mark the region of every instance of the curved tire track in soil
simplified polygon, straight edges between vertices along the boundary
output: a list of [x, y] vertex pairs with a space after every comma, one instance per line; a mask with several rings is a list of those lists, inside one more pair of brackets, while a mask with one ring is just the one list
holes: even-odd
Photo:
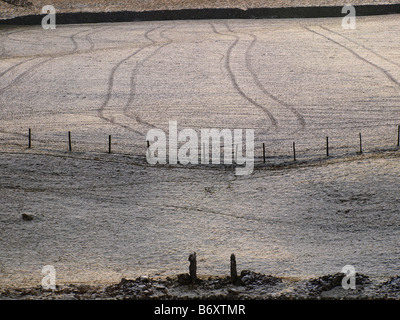
[[[97, 110], [97, 114], [99, 118], [111, 124], [119, 126], [132, 132], [134, 132], [143, 137], [143, 133], [132, 128], [126, 125], [115, 122], [115, 118], [113, 116], [109, 118], [104, 115], [104, 111], [108, 106], [113, 94], [114, 82], [115, 75], [117, 71], [124, 62], [129, 60], [143, 50], [153, 44], [153, 43], [146, 45], [139, 48], [129, 55], [115, 64], [110, 73], [108, 79], [107, 92], [103, 103]], [[158, 26], [147, 31], [144, 35], [148, 40], [148, 34], [164, 26]]]
[[[24, 78], [26, 76], [33, 71], [37, 69], [49, 61], [76, 53], [79, 48], [79, 46], [75, 38], [79, 34], [89, 30], [82, 30], [73, 34], [68, 37], [73, 45], [72, 49], [69, 52], [57, 55], [53, 55], [40, 62], [36, 63], [36, 64], [28, 68], [11, 81], [9, 84], [2, 88], [0, 88], [0, 95], [4, 93], [7, 89], [21, 82]], [[15, 64], [4, 71], [0, 74], [0, 78], [17, 67], [30, 61], [41, 59], [43, 59], [40, 57], [36, 58], [31, 58], [20, 62]], [[26, 135], [22, 133], [18, 132], [11, 132], [1, 129], [0, 128], [0, 132], [19, 136], [26, 137]], [[92, 34], [99, 31], [100, 30], [95, 30]], [[42, 141], [39, 139], [34, 139], [37, 141]], [[47, 140], [43, 142], [48, 142]]]
[[340, 34], [340, 33], [323, 26], [321, 26], [319, 27], [327, 31], [335, 34], [357, 45], [369, 51], [378, 57], [390, 63], [399, 67], [400, 67], [400, 63], [395, 62], [390, 59], [387, 58], [376, 52], [372, 49], [363, 45], [344, 35]]
[[[79, 46], [75, 38], [78, 34], [88, 31], [89, 30], [81, 30], [69, 36], [69, 38], [73, 45], [73, 47], [69, 52], [61, 54], [56, 55], [52, 55], [48, 57], [44, 60], [30, 67], [24, 71], [15, 78], [9, 84], [2, 88], [0, 88], [0, 94], [5, 93], [3, 92], [12, 86], [13, 86], [21, 82], [22, 79], [27, 75], [36, 69], [48, 62], [55, 59], [73, 54], [78, 50]], [[39, 58], [33, 58], [20, 62], [13, 66], [8, 69], [1, 74], [1, 76], [3, 76], [7, 73], [12, 70], [16, 67], [30, 61], [35, 60], [42, 59], [42, 57], [37, 57]]]
[[357, 53], [357, 52], [343, 44], [335, 40], [328, 36], [324, 35], [324, 34], [317, 31], [313, 30], [308, 27], [303, 27], [308, 31], [318, 35], [341, 47], [352, 54], [358, 59], [368, 64], [376, 69], [385, 75], [389, 81], [396, 85], [396, 86], [400, 88], [400, 82], [393, 77], [387, 70], [376, 64], [368, 60]]
[[224, 24], [229, 32], [233, 33], [233, 34], [227, 34], [219, 32], [211, 22], [210, 22], [213, 32], [219, 35], [225, 35], [234, 37], [235, 39], [231, 45], [228, 48], [225, 55], [225, 68], [229, 75], [231, 81], [236, 91], [244, 98], [253, 105], [264, 112], [268, 117], [273, 127], [277, 127], [277, 121], [271, 112], [265, 107], [257, 102], [246, 94], [238, 84], [236, 76], [232, 70], [231, 65], [231, 59], [232, 51], [236, 46], [240, 40], [240, 37], [236, 35], [231, 31], [229, 27], [225, 22]]
[[4, 43], [5, 42], [4, 39], [6, 37], [6, 33], [2, 34], [0, 34], [1, 38], [0, 45], [0, 57], [1, 57], [5, 56], [6, 52], [6, 49]]
[[[9, 84], [2, 88], [0, 88], [0, 95], [4, 93], [7, 89], [19, 83], [30, 73], [44, 64], [52, 60], [52, 58], [48, 58], [28, 68], [12, 80]], [[42, 58], [33, 58], [35, 59], [30, 59], [23, 62], [18, 64], [20, 65], [27, 62], [33, 60], [40, 59]], [[10, 71], [15, 68], [11, 68], [7, 71]]]
[[87, 34], [85, 37], [85, 39], [90, 45], [89, 49], [87, 50], [91, 51], [95, 48], [95, 44], [92, 39], [91, 36], [92, 35], [98, 32], [98, 30], [96, 30], [92, 32]]
[[[26, 31], [24, 30], [19, 30], [8, 33], [5, 36], [9, 41], [26, 43], [30, 43], [35, 45], [42, 46], [43, 44], [36, 41], [30, 41], [25, 39], [21, 39], [11, 38], [10, 35], [18, 33], [22, 33]], [[101, 30], [100, 29], [104, 30], [105, 28], [106, 27], [102, 27], [98, 28], [95, 28], [95, 30], [85, 35], [85, 39], [90, 45], [89, 51], [93, 50], [95, 45], [92, 40], [90, 36], [93, 34], [97, 33]], [[50, 34], [46, 34], [46, 37], [51, 37], [56, 39], [65, 38], [70, 38], [71, 36], [64, 35]], [[72, 39], [74, 46], [78, 44], [75, 39]], [[80, 32], [83, 32], [93, 30], [93, 28], [91, 28]]]
[[14, 28], [10, 31], [8, 31], [6, 30], [0, 33], [1, 40], [0, 43], [0, 57], [3, 56], [5, 56], [6, 52], [5, 44], [6, 40], [4, 39], [9, 39], [9, 35], [20, 32], [22, 32], [26, 29], [24, 28], [17, 28], [17, 30], [15, 30]]
[[[294, 114], [302, 129], [304, 129], [306, 124], [304, 118], [293, 105], [291, 105], [283, 101], [268, 91], [265, 87], [261, 82], [257, 74], [253, 68], [251, 64], [251, 60], [250, 58], [251, 52], [255, 45], [258, 40], [254, 34], [248, 33], [242, 33], [248, 35], [253, 39], [245, 54], [246, 66], [247, 69], [252, 76], [254, 82], [257, 86], [266, 96], [279, 104], [284, 107], [288, 109]], [[243, 32], [238, 32], [232, 31], [235, 33], [241, 33]]]
[[[71, 52], [59, 54], [57, 55], [49, 55], [50, 58], [56, 58], [64, 56], [73, 54], [74, 53], [78, 50], [78, 45], [75, 39], [74, 38], [78, 33], [75, 34], [68, 37], [69, 39], [70, 37], [72, 44], [73, 42], [73, 48]], [[17, 63], [13, 65], [4, 71], [0, 73], [0, 78], [17, 67], [23, 64], [33, 60], [43, 58], [41, 57], [35, 57], [33, 58], [27, 59], [23, 61]], [[85, 38], [88, 42], [90, 45], [89, 51], [93, 50], [95, 45], [90, 37], [90, 35], [97, 33], [100, 30], [96, 30], [86, 35]], [[13, 41], [17, 41], [24, 42], [26, 41], [20, 40], [14, 40], [14, 38]], [[23, 32], [21, 31], [16, 31], [13, 33], [19, 32]], [[32, 70], [36, 69], [35, 65]], [[89, 30], [84, 30], [87, 31]], [[4, 49], [4, 44], [3, 47]]]
[[[75, 38], [78, 34], [92, 30], [91, 28], [87, 30], [82, 30], [69, 36], [68, 37], [73, 45], [73, 48], [69, 52], [58, 54], [53, 54], [42, 56], [31, 58], [17, 63], [7, 69], [0, 74], [0, 78], [17, 67], [23, 64], [36, 59], [37, 60], [47, 57], [45, 61], [40, 62], [29, 69], [23, 71], [23, 75], [21, 74], [16, 78], [20, 78], [39, 67], [43, 64], [51, 60], [62, 57], [72, 55], [78, 52], [79, 46]], [[85, 36], [85, 40], [89, 43], [89, 49], [84, 51], [91, 51], [94, 49], [95, 45], [90, 36], [103, 30], [105, 28], [101, 28], [101, 30], [97, 29], [89, 33]], [[12, 85], [11, 83], [6, 87], [8, 88]], [[12, 33], [21, 32], [21, 31], [16, 31]], [[0, 94], [3, 89], [2, 87], [0, 90]], [[18, 40], [22, 42], [22, 40]]]
[[25, 60], [17, 63], [13, 65], [4, 71], [0, 73], [0, 78], [4, 75], [11, 71], [17, 67], [23, 64], [38, 58], [32, 58]]
[[[135, 120], [137, 123], [153, 128], [158, 128], [152, 124], [141, 119], [139, 115], [135, 113], [133, 114], [129, 114], [129, 109], [132, 105], [134, 101], [136, 93], [136, 81], [139, 70], [143, 65], [155, 56], [164, 48], [174, 42], [166, 36], [165, 37], [164, 32], [171, 29], [176, 26], [174, 26], [167, 28], [160, 32], [160, 36], [168, 41], [161, 45], [157, 49], [140, 61], [136, 63], [136, 65], [132, 72], [130, 80], [130, 92], [128, 100], [124, 107], [124, 115], [131, 119]], [[150, 38], [148, 34], [145, 34], [146, 39], [152, 42], [147, 47], [154, 45], [158, 42]]]

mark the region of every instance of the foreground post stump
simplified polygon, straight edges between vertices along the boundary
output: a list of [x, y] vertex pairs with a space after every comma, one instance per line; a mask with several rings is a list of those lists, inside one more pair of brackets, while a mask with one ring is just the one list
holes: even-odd
[[238, 278], [237, 272], [236, 259], [234, 254], [231, 254], [230, 261], [230, 265], [231, 277], [232, 283], [236, 283]]
[[189, 273], [191, 284], [195, 284], [197, 281], [197, 265], [196, 256], [196, 252], [193, 252], [195, 253], [189, 255], [189, 257], [188, 261], [190, 262], [189, 269]]
[[397, 147], [399, 147], [400, 145], [400, 125], [398, 125], [397, 140]]

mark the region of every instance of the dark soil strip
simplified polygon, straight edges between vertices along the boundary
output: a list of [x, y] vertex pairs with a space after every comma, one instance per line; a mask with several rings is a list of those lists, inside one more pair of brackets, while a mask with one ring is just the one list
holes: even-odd
[[[325, 6], [323, 7], [295, 7], [273, 8], [256, 8], [245, 10], [234, 8], [192, 9], [144, 11], [142, 12], [129, 11], [107, 12], [87, 12], [65, 13], [58, 13], [56, 17], [57, 24], [71, 24], [111, 22], [148, 21], [171, 20], [221, 19], [251, 19], [274, 18], [306, 18], [329, 17], [341, 17], [345, 16], [342, 12], [342, 6]], [[355, 6], [356, 10], [357, 16], [393, 14], [400, 13], [400, 4], [382, 4], [378, 5], [367, 5]], [[8, 19], [0, 20], [0, 24], [13, 25], [40, 25], [42, 18], [46, 15], [28, 15]]]

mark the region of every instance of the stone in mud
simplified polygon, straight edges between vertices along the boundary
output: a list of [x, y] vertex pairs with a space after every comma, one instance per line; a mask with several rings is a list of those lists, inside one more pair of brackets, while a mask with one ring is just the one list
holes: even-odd
[[183, 274], [179, 274], [177, 275], [178, 283], [182, 285], [187, 285], [191, 283], [191, 279], [189, 274], [185, 273]]
[[239, 294], [238, 290], [237, 290], [233, 288], [228, 288], [228, 289], [227, 291], [229, 296], [238, 296]]
[[242, 270], [240, 278], [241, 278], [241, 282], [245, 285], [275, 285], [282, 282], [282, 279], [270, 275], [266, 275], [258, 273], [248, 270]]
[[149, 282], [149, 278], [146, 276], [140, 276], [140, 277], [136, 279], [136, 281], [148, 283]]
[[[342, 285], [342, 281], [345, 276], [345, 273], [338, 273], [331, 275], [327, 275], [314, 279], [310, 280], [306, 285], [307, 289], [309, 290], [311, 294], [317, 294], [326, 291], [328, 291], [334, 288]], [[356, 286], [370, 283], [369, 277], [361, 274], [356, 274]]]
[[380, 288], [385, 289], [390, 292], [396, 292], [400, 291], [400, 276], [394, 276], [396, 277], [391, 277], [390, 279], [383, 283], [379, 285]]
[[122, 286], [126, 286], [130, 284], [133, 284], [134, 282], [133, 280], [129, 280], [125, 278], [122, 278], [119, 284], [118, 285]]
[[143, 290], [142, 294], [145, 296], [149, 296], [153, 294], [154, 292], [151, 290], [146, 290], [148, 289], [144, 290]]
[[135, 280], [128, 280], [124, 278], [121, 279], [120, 283], [110, 286], [105, 289], [105, 292], [111, 296], [121, 296], [133, 298], [140, 298], [148, 296], [153, 294], [152, 285], [151, 287], [150, 278], [141, 276]]
[[166, 287], [164, 286], [166, 285], [160, 284], [156, 284], [154, 287], [155, 289], [164, 293], [167, 293], [168, 291]]
[[25, 221], [32, 221], [34, 218], [35, 217], [31, 214], [25, 213], [22, 214], [22, 219]]

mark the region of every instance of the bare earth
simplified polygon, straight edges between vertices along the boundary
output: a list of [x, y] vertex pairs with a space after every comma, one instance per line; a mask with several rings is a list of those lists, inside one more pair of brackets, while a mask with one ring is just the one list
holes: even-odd
[[[291, 7], [324, 6], [341, 6], [350, 2], [348, 0], [240, 0], [236, 1], [228, 0], [173, 0], [135, 1], [119, 1], [101, 0], [97, 1], [89, 0], [75, 0], [71, 1], [63, 0], [54, 0], [50, 2], [56, 9], [58, 13], [73, 12], [99, 12], [122, 11], [170, 10], [175, 9], [214, 8], [239, 8], [243, 9], [252, 8], [275, 7]], [[41, 14], [41, 8], [46, 5], [50, 5], [48, 0], [6, 0], [0, 0], [0, 19], [9, 18], [22, 15]], [[400, 0], [353, 0], [351, 3], [354, 5], [381, 4], [391, 4], [400, 3]], [[6, 2], [16, 3], [14, 5]], [[30, 1], [31, 6], [27, 5]]]

